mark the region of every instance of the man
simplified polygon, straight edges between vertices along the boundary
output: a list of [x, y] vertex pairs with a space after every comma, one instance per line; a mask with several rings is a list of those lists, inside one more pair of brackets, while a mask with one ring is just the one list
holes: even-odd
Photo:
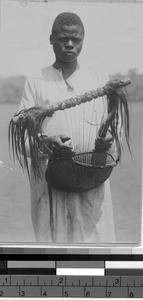
[[[37, 180], [34, 175], [32, 169], [30, 176], [31, 200], [31, 212], [34, 229], [37, 241], [42, 242], [83, 243], [98, 243], [115, 242], [114, 233], [114, 229], [110, 188], [108, 180], [98, 188], [86, 192], [78, 193], [72, 193], [64, 192], [52, 187], [52, 204], [50, 203], [48, 185], [45, 179], [45, 173], [48, 161], [48, 154], [42, 149], [39, 153], [39, 165], [37, 166], [43, 173], [43, 178]], [[19, 110], [36, 106], [47, 106], [55, 102], [64, 100], [97, 88], [106, 84], [108, 80], [107, 74], [96, 69], [94, 73], [79, 64], [77, 60], [83, 46], [84, 34], [84, 27], [80, 18], [75, 13], [63, 13], [58, 15], [53, 24], [50, 40], [55, 56], [55, 61], [53, 65], [43, 69], [40, 76], [36, 78], [28, 78], [26, 82]], [[44, 135], [47, 135], [46, 142], [50, 150], [57, 155], [64, 157], [71, 156], [74, 152], [78, 153], [82, 152], [91, 151], [94, 147], [95, 140], [97, 137], [97, 131], [102, 119], [107, 115], [107, 107], [105, 98], [100, 98], [73, 108], [67, 110], [55, 112], [53, 116], [45, 120], [42, 128]], [[112, 145], [112, 138], [99, 141], [99, 149], [103, 150]], [[54, 225], [54, 231], [52, 235], [50, 224], [50, 204], [52, 206]], [[27, 155], [30, 155], [28, 147], [27, 142]]]

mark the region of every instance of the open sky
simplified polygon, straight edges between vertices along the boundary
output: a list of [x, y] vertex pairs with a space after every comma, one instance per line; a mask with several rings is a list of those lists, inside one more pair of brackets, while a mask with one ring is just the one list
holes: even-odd
[[53, 21], [58, 14], [64, 11], [69, 11], [77, 13], [83, 21], [85, 28], [85, 38], [83, 50], [80, 56], [80, 60], [94, 66], [98, 60], [103, 62], [109, 74], [120, 72], [125, 73], [131, 68], [137, 68], [139, 72], [143, 72], [143, 2], [137, 3], [128, 3], [78, 2], [63, 2], [53, 1], [45, 3], [31, 2], [24, 6], [20, 4], [20, 1], [9, 0], [1, 0], [1, 13], [0, 50], [0, 77], [5, 77], [13, 75], [32, 75], [43, 66], [48, 65], [54, 62], [54, 57], [51, 45], [49, 43], [49, 37]]

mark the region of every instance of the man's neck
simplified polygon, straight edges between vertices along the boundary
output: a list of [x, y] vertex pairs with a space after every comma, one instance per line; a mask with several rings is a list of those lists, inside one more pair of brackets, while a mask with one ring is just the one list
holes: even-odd
[[65, 80], [69, 78], [75, 71], [77, 68], [78, 63], [77, 60], [73, 62], [70, 63], [58, 61], [56, 60], [54, 64], [53, 65], [54, 68], [57, 69], [61, 69], [62, 71], [63, 76]]

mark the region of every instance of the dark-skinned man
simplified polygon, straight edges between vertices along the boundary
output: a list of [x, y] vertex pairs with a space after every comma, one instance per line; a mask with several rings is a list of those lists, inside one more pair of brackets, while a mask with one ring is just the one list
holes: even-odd
[[[37, 242], [87, 243], [92, 243], [94, 244], [115, 242], [112, 202], [111, 198], [109, 180], [97, 188], [86, 192], [77, 193], [67, 192], [52, 188], [52, 206], [54, 225], [54, 233], [51, 232], [50, 221], [50, 203], [48, 187], [45, 177], [45, 173], [48, 162], [48, 155], [43, 149], [43, 153], [39, 151], [39, 167], [43, 173], [43, 178], [37, 181], [31, 169], [30, 177], [31, 199], [31, 214]], [[50, 40], [55, 56], [55, 60], [53, 65], [43, 68], [39, 77], [31, 78], [27, 78], [19, 110], [35, 106], [47, 106], [55, 102], [64, 100], [97, 88], [106, 84], [109, 79], [107, 74], [98, 67], [93, 71], [79, 63], [77, 59], [82, 49], [85, 34], [83, 24], [79, 16], [73, 13], [66, 12], [58, 15], [53, 23]], [[105, 98], [99, 98], [67, 110], [55, 112], [52, 117], [45, 119], [42, 130], [48, 147], [56, 155], [63, 157], [70, 157], [74, 152], [78, 153], [93, 150], [98, 128], [107, 113], [107, 108]], [[101, 144], [99, 140], [99, 149], [103, 150], [113, 142], [111, 137], [101, 141]], [[29, 155], [28, 150], [28, 142], [27, 145], [27, 156]]]

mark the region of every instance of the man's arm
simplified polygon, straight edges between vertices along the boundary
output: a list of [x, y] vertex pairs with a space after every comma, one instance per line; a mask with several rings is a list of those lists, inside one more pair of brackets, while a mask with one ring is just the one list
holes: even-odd
[[[36, 105], [36, 98], [37, 100], [36, 90], [35, 86], [34, 79], [33, 79], [29, 77], [26, 80], [22, 96], [19, 106], [15, 114], [14, 113], [14, 118], [21, 110], [28, 109]], [[29, 144], [29, 140], [27, 135], [25, 135], [25, 146], [26, 156], [30, 158], [31, 156]], [[42, 152], [41, 154], [39, 150], [39, 157], [43, 156], [42, 155]], [[23, 156], [23, 153], [22, 154]]]
[[[70, 137], [68, 137], [64, 135], [47, 136], [43, 133], [42, 132], [42, 137], [40, 133], [38, 137], [39, 139], [37, 145], [38, 156], [39, 158], [43, 157], [47, 158], [53, 153], [57, 156], [64, 157], [65, 159], [65, 157], [73, 155], [72, 148], [70, 142]], [[38, 98], [36, 87], [34, 80], [31, 78], [27, 78], [24, 89], [21, 101], [18, 109], [16, 113], [16, 114], [22, 110], [24, 109], [28, 109], [32, 107], [37, 105], [38, 107], [38, 102], [37, 98]], [[27, 134], [25, 134], [25, 146], [26, 156], [30, 158], [31, 156], [30, 150], [29, 141]]]

